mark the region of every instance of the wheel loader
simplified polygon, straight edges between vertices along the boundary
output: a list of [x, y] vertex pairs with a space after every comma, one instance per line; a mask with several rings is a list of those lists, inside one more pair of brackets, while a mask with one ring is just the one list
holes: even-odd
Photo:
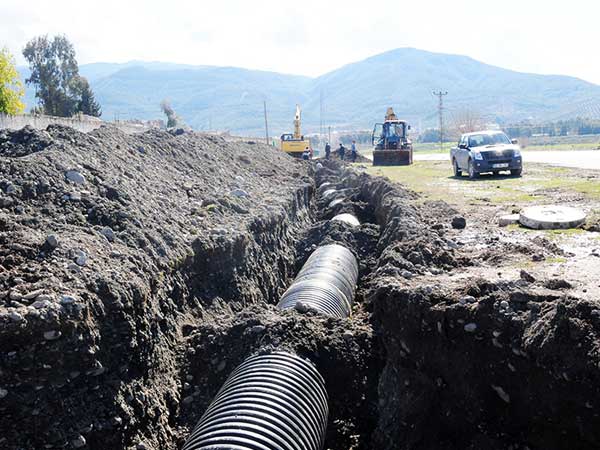
[[413, 151], [412, 142], [407, 138], [407, 133], [410, 128], [406, 121], [400, 120], [397, 118], [391, 106], [386, 113], [384, 122], [375, 124], [372, 136], [373, 154], [373, 166], [391, 166], [410, 165], [413, 161]]

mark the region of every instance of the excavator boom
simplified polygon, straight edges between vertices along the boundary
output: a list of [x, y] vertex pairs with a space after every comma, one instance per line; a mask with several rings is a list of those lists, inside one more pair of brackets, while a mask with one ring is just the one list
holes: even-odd
[[309, 140], [304, 138], [301, 131], [301, 109], [299, 105], [296, 105], [294, 120], [294, 128], [293, 133], [288, 133], [281, 135], [280, 147], [282, 151], [287, 153], [295, 157], [302, 157], [302, 156], [306, 149], [311, 149], [311, 145]]
[[301, 110], [299, 105], [296, 105], [296, 109], [294, 123], [294, 138], [296, 139], [300, 139], [302, 138], [301, 131]]

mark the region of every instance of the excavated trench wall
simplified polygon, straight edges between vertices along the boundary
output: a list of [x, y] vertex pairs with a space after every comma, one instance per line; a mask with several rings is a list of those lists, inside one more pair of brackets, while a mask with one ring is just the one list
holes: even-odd
[[[373, 312], [371, 321], [384, 353], [385, 365], [378, 380], [378, 423], [366, 448], [405, 449], [595, 449], [600, 443], [600, 382], [600, 327], [597, 304], [547, 290], [542, 292], [520, 280], [493, 283], [476, 277], [466, 279], [453, 291], [430, 275], [446, 279], [445, 273], [467, 271], [474, 262], [461, 256], [436, 211], [425, 205], [415, 209], [410, 194], [384, 180], [346, 172], [343, 185], [360, 189], [360, 199], [367, 202], [381, 228], [376, 265], [369, 280], [363, 281], [364, 305]], [[420, 284], [408, 280], [424, 275]]]
[[[3, 349], [20, 349], [7, 360], [4, 374], [5, 385], [16, 384], [24, 398], [30, 398], [29, 390], [36, 391], [36, 386], [44, 386], [30, 402], [2, 405], [16, 423], [33, 425], [40, 432], [24, 441], [18, 428], [6, 431], [4, 439], [18, 445], [28, 442], [36, 448], [43, 445], [59, 446], [83, 431], [89, 449], [125, 448], [137, 442], [152, 448], [173, 448], [177, 439], [171, 427], [180, 407], [178, 361], [186, 350], [178, 343], [181, 336], [189, 333], [189, 328], [211, 316], [210, 309], [234, 309], [254, 303], [273, 303], [294, 271], [294, 236], [310, 222], [311, 186], [305, 185], [279, 210], [254, 219], [246, 231], [234, 235], [200, 238], [193, 243], [194, 251], [170, 270], [161, 271], [159, 276], [149, 281], [151, 286], [125, 285], [99, 279], [94, 288], [101, 302], [89, 308], [70, 311], [67, 317], [60, 317], [52, 328], [63, 337], [59, 344], [45, 343], [33, 344], [45, 330], [44, 325], [29, 328], [20, 334], [6, 328], [0, 336]], [[127, 418], [127, 427], [121, 427], [123, 418]]]
[[[0, 168], [0, 187], [12, 186], [10, 200], [0, 203], [0, 274], [2, 307], [0, 314], [0, 448], [176, 449], [183, 440], [178, 421], [183, 409], [197, 406], [187, 384], [195, 384], [191, 378], [182, 376], [181, 369], [194, 350], [186, 345], [190, 332], [200, 324], [213, 322], [248, 305], [274, 304], [294, 274], [296, 237], [311, 224], [313, 189], [305, 164], [292, 164], [279, 173], [269, 169], [289, 159], [270, 149], [256, 155], [256, 145], [228, 144], [221, 139], [192, 134], [173, 136], [163, 131], [129, 137], [115, 130], [101, 129], [86, 135], [67, 128], [55, 127], [40, 135], [30, 130], [13, 135]], [[74, 167], [85, 181], [77, 186], [65, 179], [65, 172]], [[45, 300], [28, 300], [22, 295], [39, 287]], [[45, 236], [52, 231], [57, 236], [58, 248], [48, 248]], [[87, 252], [81, 265], [73, 263], [72, 255], [82, 259], [80, 248]], [[268, 197], [269, 183], [279, 196]], [[106, 227], [112, 227], [111, 241], [104, 235]], [[229, 371], [218, 362], [211, 370]], [[18, 152], [13, 151], [16, 140], [22, 139]], [[81, 190], [76, 202], [68, 197]], [[20, 208], [21, 216], [15, 215], [12, 208]]]

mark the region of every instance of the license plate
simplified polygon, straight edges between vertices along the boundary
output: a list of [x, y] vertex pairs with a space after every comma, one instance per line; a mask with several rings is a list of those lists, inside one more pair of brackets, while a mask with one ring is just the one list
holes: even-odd
[[495, 168], [504, 168], [509, 167], [509, 164], [507, 163], [502, 163], [498, 164], [493, 164], [492, 167]]

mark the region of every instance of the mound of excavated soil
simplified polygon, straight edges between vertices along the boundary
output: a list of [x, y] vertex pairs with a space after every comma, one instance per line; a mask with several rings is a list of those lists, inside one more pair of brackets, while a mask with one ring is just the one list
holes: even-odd
[[40, 132], [28, 129], [0, 134], [0, 448], [71, 448], [86, 445], [90, 448], [121, 448], [140, 443], [152, 448], [175, 448], [172, 425], [179, 406], [181, 385], [177, 358], [186, 352], [180, 345], [184, 325], [199, 321], [204, 308], [222, 300], [238, 304], [273, 300], [285, 286], [295, 261], [293, 235], [307, 220], [313, 182], [307, 177], [308, 166], [263, 145], [231, 144], [219, 138], [190, 133], [175, 136], [159, 130], [132, 136], [107, 127], [85, 134], [57, 125]]

